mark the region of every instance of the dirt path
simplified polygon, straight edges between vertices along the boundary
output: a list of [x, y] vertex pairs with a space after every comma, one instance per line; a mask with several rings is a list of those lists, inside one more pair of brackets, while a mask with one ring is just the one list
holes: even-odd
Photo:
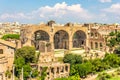
[[98, 75], [99, 74], [95, 74], [95, 75], [90, 76], [92, 75], [90, 75], [86, 78], [84, 79], [80, 79], [83, 80], [95, 80]]
[[[97, 78], [98, 74], [93, 75], [91, 76], [92, 75], [88, 75], [88, 77], [84, 79], [80, 79], [83, 80], [95, 80]], [[112, 69], [110, 70], [106, 71], [108, 70], [104, 71], [107, 73], [111, 73], [115, 71], [116, 70], [118, 69]]]

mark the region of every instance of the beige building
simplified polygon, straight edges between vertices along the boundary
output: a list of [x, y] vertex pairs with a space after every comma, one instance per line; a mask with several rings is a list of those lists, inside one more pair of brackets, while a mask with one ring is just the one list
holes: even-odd
[[24, 26], [21, 30], [21, 42], [22, 46], [28, 45], [31, 46], [35, 46], [37, 50], [38, 48], [39, 50], [39, 46], [38, 44], [40, 40], [49, 42], [52, 46], [52, 50], [57, 49], [68, 49], [68, 50], [76, 48], [92, 49], [99, 50], [103, 50], [101, 51], [107, 50], [106, 41], [106, 37], [108, 37], [109, 33], [113, 31], [115, 32], [116, 31], [120, 30], [120, 29], [119, 25], [114, 25], [92, 24], [74, 24], [68, 23], [65, 25], [56, 25], [54, 21], [51, 21], [46, 24], [34, 25]]
[[117, 25], [99, 25], [92, 27], [91, 25], [90, 28], [89, 42], [90, 48], [96, 50], [107, 51], [108, 53], [109, 49], [108, 46], [106, 46], [107, 41], [109, 37], [109, 33], [111, 32], [115, 32], [120, 31], [120, 27]]
[[28, 45], [31, 46], [35, 46], [36, 49], [39, 49], [39, 44], [38, 46], [39, 41], [42, 41], [40, 40], [45, 41], [50, 42], [50, 43], [52, 46], [52, 50], [55, 49], [67, 49], [78, 48], [88, 46], [88, 39], [89, 41], [88, 37], [89, 39], [88, 34], [88, 27], [86, 27], [82, 25], [78, 26], [79, 25], [75, 26], [77, 25], [68, 24], [64, 26], [53, 26], [49, 24], [50, 25], [42, 24], [40, 25], [35, 25], [27, 26], [21, 29], [21, 42], [22, 46]]
[[6, 80], [5, 77], [5, 72], [8, 70], [12, 70], [12, 68], [14, 60], [14, 53], [16, 46], [16, 45], [10, 42], [6, 41], [0, 39], [0, 80]]

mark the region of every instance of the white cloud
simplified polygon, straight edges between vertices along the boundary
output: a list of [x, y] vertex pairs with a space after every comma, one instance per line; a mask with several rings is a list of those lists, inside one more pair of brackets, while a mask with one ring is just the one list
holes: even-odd
[[6, 13], [1, 15], [0, 18], [1, 19], [6, 19], [10, 18], [17, 19], [30, 19], [28, 20], [32, 19], [36, 19], [40, 18], [42, 20], [46, 20], [44, 19], [48, 20], [52, 18], [55, 19], [63, 19], [61, 18], [67, 19], [71, 18], [72, 19], [90, 19], [92, 17], [88, 11], [86, 9], [82, 8], [80, 4], [78, 4], [68, 5], [67, 3], [63, 2], [61, 3], [57, 3], [53, 6], [48, 6], [40, 7], [40, 8], [29, 13], [16, 13], [12, 14]]
[[64, 15], [64, 17], [68, 15], [71, 17], [74, 16], [76, 16], [80, 18], [88, 18], [92, 17], [88, 14], [87, 10], [83, 9], [80, 4], [76, 4], [68, 6], [64, 1], [63, 3], [59, 4], [61, 3], [58, 3], [52, 7], [48, 6], [43, 7], [39, 8], [38, 12], [41, 16], [42, 14], [42, 18], [43, 16], [50, 17], [57, 17], [55, 18], [59, 17], [63, 17]]
[[80, 18], [88, 19], [91, 18], [91, 17], [88, 12], [88, 11], [82, 8], [80, 4], [78, 4], [70, 5], [70, 6], [64, 2], [60, 3], [58, 3], [51, 7], [52, 6], [46, 6], [42, 7], [37, 10], [33, 11], [32, 14], [34, 14], [35, 16], [35, 14], [39, 16], [41, 18], [63, 18], [61, 17], [68, 18], [66, 17]]
[[112, 0], [101, 0], [99, 1], [103, 3], [108, 2], [112, 2]]
[[104, 9], [104, 11], [111, 13], [120, 15], [120, 3], [115, 3], [117, 4], [113, 4], [108, 8]]
[[0, 18], [1, 19], [9, 19], [7, 18], [14, 19], [31, 19], [33, 17], [29, 16], [28, 16], [23, 13], [15, 13], [13, 14], [5, 13], [1, 15]]

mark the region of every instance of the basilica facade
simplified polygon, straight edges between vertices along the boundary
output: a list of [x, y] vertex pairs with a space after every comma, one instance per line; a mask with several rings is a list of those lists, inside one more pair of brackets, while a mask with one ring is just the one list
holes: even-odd
[[109, 33], [112, 32], [118, 31], [120, 30], [120, 26], [119, 25], [115, 25], [97, 24], [76, 24], [68, 23], [64, 25], [60, 25], [56, 24], [53, 22], [49, 22], [46, 24], [35, 25], [31, 25], [23, 27], [22, 26], [21, 33], [21, 42], [22, 46], [28, 45], [31, 46], [35, 46], [36, 49], [39, 49], [39, 41], [45, 41], [49, 43], [47, 44], [51, 44], [52, 50], [57, 49], [65, 49], [70, 50], [76, 48], [82, 48], [86, 49], [101, 50], [103, 51], [107, 50], [106, 41], [108, 40], [105, 40], [109, 37]]
[[52, 50], [55, 49], [67, 49], [69, 50], [73, 48], [81, 48], [88, 47], [89, 45], [89, 38], [88, 33], [89, 35], [89, 31], [88, 27], [86, 27], [82, 25], [69, 25], [71, 24], [62, 26], [55, 25], [51, 24], [53, 25], [40, 24], [42, 25], [33, 25], [25, 27], [24, 26], [21, 30], [21, 40], [22, 46], [28, 45], [31, 46], [35, 46], [36, 49], [39, 49], [40, 45], [39, 46], [39, 41], [45, 41], [49, 43], [47, 44], [51, 44]]

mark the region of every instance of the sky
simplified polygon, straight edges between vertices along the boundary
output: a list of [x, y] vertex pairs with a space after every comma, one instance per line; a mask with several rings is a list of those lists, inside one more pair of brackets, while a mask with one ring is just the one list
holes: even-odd
[[120, 0], [0, 0], [0, 22], [17, 22], [15, 21], [22, 23], [32, 23], [36, 24], [42, 22], [46, 22], [50, 20], [53, 20], [57, 22], [55, 23], [61, 23], [61, 24], [69, 22], [76, 23], [101, 23], [105, 24], [120, 23]]

